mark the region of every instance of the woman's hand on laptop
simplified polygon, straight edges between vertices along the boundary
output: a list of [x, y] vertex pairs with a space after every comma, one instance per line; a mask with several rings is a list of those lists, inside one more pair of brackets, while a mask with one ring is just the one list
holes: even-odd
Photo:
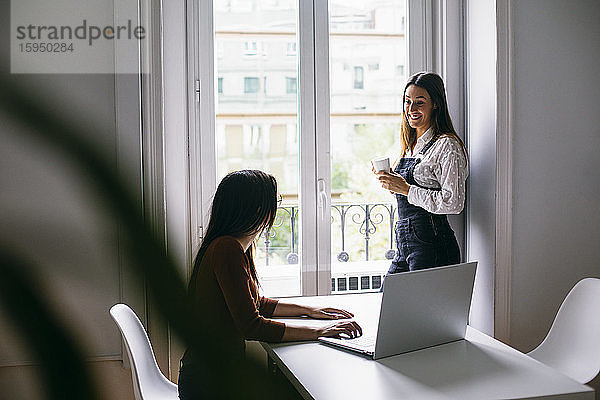
[[362, 335], [362, 329], [359, 324], [354, 321], [339, 321], [323, 327], [318, 328], [318, 337], [334, 337], [343, 338], [347, 339], [356, 338]]
[[284, 334], [282, 338], [282, 342], [309, 340], [315, 340], [320, 337], [335, 337], [348, 339], [349, 338], [355, 338], [362, 335], [362, 328], [355, 321], [349, 320], [337, 321], [324, 326], [300, 326], [286, 323]]
[[342, 309], [327, 307], [323, 308], [317, 307], [312, 307], [306, 314], [306, 316], [316, 319], [339, 319], [352, 318], [354, 315], [350, 312]]

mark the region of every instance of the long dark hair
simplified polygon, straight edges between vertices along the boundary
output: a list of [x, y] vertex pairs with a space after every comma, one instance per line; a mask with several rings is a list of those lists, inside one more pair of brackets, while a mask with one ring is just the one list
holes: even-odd
[[[452, 123], [448, 108], [444, 84], [442, 78], [437, 74], [433, 72], [419, 72], [410, 76], [404, 88], [403, 97], [403, 104], [404, 105], [406, 90], [411, 85], [419, 86], [427, 91], [431, 99], [434, 106], [431, 119], [431, 127], [434, 140], [443, 135], [452, 137], [459, 142], [463, 150], [465, 157], [467, 157], [467, 152], [464, 143], [456, 133]], [[413, 150], [417, 140], [416, 130], [409, 125], [404, 106], [403, 107], [401, 129], [401, 154], [404, 158], [408, 149]]]
[[[271, 228], [275, 220], [277, 209], [277, 182], [273, 176], [258, 170], [242, 170], [229, 173], [223, 178], [218, 187], [213, 199], [208, 226], [194, 262], [194, 267], [188, 288], [191, 294], [195, 289], [195, 282], [202, 259], [209, 245], [216, 239], [223, 236], [239, 237], [254, 234]], [[249, 263], [251, 277], [258, 283], [253, 257], [253, 244], [246, 251]]]

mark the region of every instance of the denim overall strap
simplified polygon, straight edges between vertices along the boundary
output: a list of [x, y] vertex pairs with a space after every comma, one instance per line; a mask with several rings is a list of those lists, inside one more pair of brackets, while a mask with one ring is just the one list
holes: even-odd
[[[420, 162], [420, 158], [412, 157], [402, 157], [398, 163], [394, 171], [395, 172], [403, 177], [409, 185], [414, 185], [421, 187], [414, 179], [414, 167]], [[419, 215], [428, 214], [428, 212], [422, 208], [409, 203], [406, 196], [399, 194], [395, 195], [397, 201], [398, 209], [398, 218], [401, 219], [405, 218], [411, 215]], [[428, 142], [418, 154], [422, 156], [432, 147], [436, 139], [434, 138]]]
[[[416, 182], [413, 175], [414, 171], [414, 167], [422, 160], [419, 158], [411, 157], [409, 158], [402, 158], [400, 161], [405, 160], [405, 174], [400, 173], [404, 178], [408, 184], [412, 185], [416, 185], [420, 187]], [[433, 138], [422, 148], [418, 155], [424, 155], [435, 142], [436, 138]]]
[[434, 137], [424, 146], [418, 154], [423, 155], [432, 147], [435, 142], [437, 138]]

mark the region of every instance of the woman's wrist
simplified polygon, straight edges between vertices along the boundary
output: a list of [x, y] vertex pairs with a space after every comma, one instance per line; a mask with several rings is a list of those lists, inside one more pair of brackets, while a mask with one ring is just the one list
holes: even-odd
[[299, 309], [299, 315], [309, 316], [314, 310], [314, 307], [303, 305], [298, 305]]
[[314, 328], [314, 333], [315, 337], [314, 338], [315, 340], [319, 338], [320, 337], [325, 336], [326, 328], [327, 327], [316, 327], [318, 328]]
[[298, 326], [286, 324], [286, 325], [282, 341], [286, 342], [289, 341], [315, 340], [322, 335], [323, 331], [323, 327]]

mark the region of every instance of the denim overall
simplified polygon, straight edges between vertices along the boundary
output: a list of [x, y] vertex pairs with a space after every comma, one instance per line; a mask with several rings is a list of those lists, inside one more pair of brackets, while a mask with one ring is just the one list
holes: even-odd
[[[460, 250], [453, 231], [449, 224], [446, 215], [434, 214], [427, 211], [421, 207], [410, 204], [405, 195], [396, 194], [398, 213], [398, 220], [395, 226], [395, 239], [397, 251], [388, 271], [391, 274], [422, 269], [439, 266], [456, 264], [460, 262]], [[393, 172], [401, 175], [410, 185], [422, 186], [416, 183], [413, 175], [415, 166], [420, 162], [421, 158], [409, 157], [402, 157]], [[434, 145], [435, 138], [428, 142], [418, 154], [423, 155]]]

